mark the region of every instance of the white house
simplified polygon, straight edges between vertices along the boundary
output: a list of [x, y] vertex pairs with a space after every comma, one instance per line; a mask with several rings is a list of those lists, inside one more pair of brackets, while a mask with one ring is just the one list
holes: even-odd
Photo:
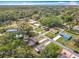
[[19, 30], [15, 29], [10, 29], [6, 30], [6, 32], [17, 32]]

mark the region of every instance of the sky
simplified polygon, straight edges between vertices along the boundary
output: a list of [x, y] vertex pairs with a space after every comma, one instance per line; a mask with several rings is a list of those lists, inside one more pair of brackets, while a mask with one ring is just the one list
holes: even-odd
[[79, 1], [36, 1], [32, 0], [24, 1], [20, 0], [22, 1], [16, 1], [18, 0], [14, 1], [10, 0], [12, 1], [6, 0], [5, 2], [4, 0], [2, 1], [0, 0], [0, 5], [79, 5]]
[[0, 0], [1, 1], [79, 1], [79, 0]]

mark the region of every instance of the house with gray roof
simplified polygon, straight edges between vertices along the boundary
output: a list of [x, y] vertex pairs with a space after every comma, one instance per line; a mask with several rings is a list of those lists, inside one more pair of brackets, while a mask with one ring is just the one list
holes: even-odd
[[73, 29], [75, 32], [79, 34], [79, 26], [74, 26]]

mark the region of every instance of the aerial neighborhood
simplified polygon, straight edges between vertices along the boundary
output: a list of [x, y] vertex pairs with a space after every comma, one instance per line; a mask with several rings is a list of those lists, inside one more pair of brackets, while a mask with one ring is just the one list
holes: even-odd
[[54, 6], [8, 6], [10, 7], [6, 6], [1, 6], [0, 9], [0, 57], [5, 57], [5, 58], [9, 57], [20, 58], [79, 58], [79, 15], [78, 17], [79, 13], [79, 7], [77, 6], [58, 6], [60, 7]]

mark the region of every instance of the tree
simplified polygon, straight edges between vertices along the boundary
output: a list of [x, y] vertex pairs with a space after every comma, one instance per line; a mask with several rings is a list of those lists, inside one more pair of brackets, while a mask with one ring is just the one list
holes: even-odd
[[53, 11], [53, 15], [57, 16], [60, 15], [60, 10], [56, 9], [54, 10]]
[[63, 15], [65, 16], [62, 16], [63, 21], [66, 22], [71, 22], [73, 19], [73, 17], [68, 15]]
[[24, 22], [26, 23], [23, 23], [19, 25], [19, 29], [22, 31], [19, 32], [21, 32], [25, 35], [30, 36], [28, 37], [33, 37], [37, 35], [37, 33], [33, 32], [33, 27], [31, 26], [30, 25], [28, 22]]
[[[34, 52], [33, 48], [29, 46], [28, 45], [27, 43], [22, 40], [13, 38], [11, 34], [7, 34], [7, 36], [0, 36], [0, 57], [3, 58], [14, 57], [18, 58], [31, 57], [37, 57], [37, 56]], [[9, 37], [10, 37], [10, 38], [9, 39]]]
[[57, 57], [58, 53], [59, 53], [60, 47], [52, 43], [53, 44], [51, 44], [46, 47], [45, 48], [43, 51], [41, 51], [40, 55], [41, 53], [41, 57], [49, 58], [53, 58]]
[[2, 12], [0, 15], [0, 21], [2, 22], [9, 21], [13, 21], [17, 20], [16, 14], [15, 14], [12, 12], [13, 13], [9, 12]]
[[15, 57], [19, 58], [17, 57], [22, 58], [29, 58], [36, 57], [36, 56], [33, 51], [33, 48], [28, 46], [28, 45], [23, 42], [22, 42], [21, 46], [16, 48], [14, 56]]
[[56, 16], [52, 16], [54, 17], [45, 17], [39, 20], [39, 22], [43, 25], [50, 27], [55, 26], [53, 27], [57, 26], [58, 26], [58, 27], [62, 25], [62, 23], [63, 23], [61, 18]]
[[79, 11], [76, 11], [74, 15], [74, 18], [76, 22], [76, 25], [79, 24], [79, 18], [78, 14], [79, 16]]
[[33, 30], [32, 26], [28, 25], [30, 24], [26, 22], [27, 23], [23, 23], [19, 24], [19, 28], [25, 33], [27, 33], [27, 34]]
[[33, 16], [32, 14], [32, 19], [37, 20], [40, 18], [38, 14], [34, 14]]
[[78, 48], [79, 46], [79, 39], [76, 39], [75, 42], [75, 44]]

